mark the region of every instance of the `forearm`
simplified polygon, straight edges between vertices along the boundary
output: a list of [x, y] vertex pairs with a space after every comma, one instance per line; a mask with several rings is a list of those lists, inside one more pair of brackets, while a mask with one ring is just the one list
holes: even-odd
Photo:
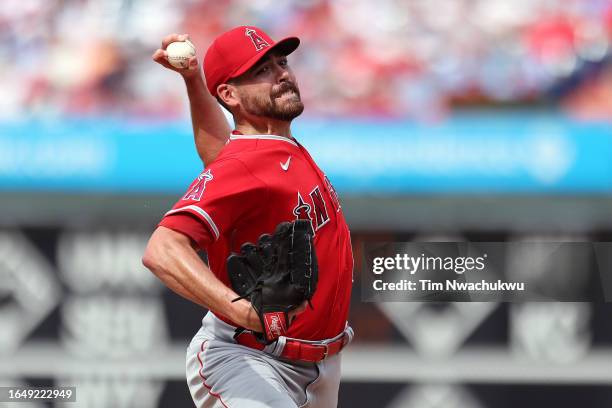
[[219, 280], [191, 247], [187, 237], [183, 236], [176, 239], [178, 233], [167, 229], [158, 229], [153, 235], [147, 248], [143, 262], [163, 283], [176, 293], [201, 306], [226, 316], [240, 326], [256, 330], [259, 328], [259, 321], [247, 300], [232, 302], [238, 295]]
[[190, 107], [195, 143], [198, 154], [205, 165], [214, 160], [225, 144], [231, 130], [227, 120], [216, 100], [211, 96], [206, 86], [201, 68], [195, 55], [189, 59], [188, 68], [178, 68], [171, 65], [168, 60], [167, 48], [171, 43], [189, 40], [189, 35], [170, 34], [162, 40], [161, 48], [157, 49], [152, 56], [153, 60], [163, 66], [180, 74], [183, 78], [186, 84]]
[[202, 75], [198, 75], [191, 77], [185, 77], [185, 83], [189, 100], [192, 123], [195, 143], [197, 151], [200, 157], [206, 165], [215, 159], [227, 140], [231, 130], [226, 118], [215, 98], [210, 94], [206, 86]]
[[[165, 285], [174, 292], [190, 301], [203, 307], [217, 312], [229, 318], [242, 327], [254, 329], [253, 324], [257, 318], [251, 306], [245, 299], [234, 303], [232, 300], [239, 296], [235, 292], [228, 288], [209, 271], [212, 276], [204, 277], [206, 283], [204, 286], [198, 285], [188, 276], [168, 270], [162, 270], [155, 273]], [[199, 286], [202, 291], [198, 292], [195, 286]], [[210, 294], [205, 288], [212, 291]]]
[[157, 269], [152, 271], [164, 284], [164, 285], [177, 294], [196, 304], [205, 308], [209, 308], [208, 307], [205, 300], [200, 298], [190, 290], [188, 286], [184, 286], [180, 281], [167, 270], [163, 269]]

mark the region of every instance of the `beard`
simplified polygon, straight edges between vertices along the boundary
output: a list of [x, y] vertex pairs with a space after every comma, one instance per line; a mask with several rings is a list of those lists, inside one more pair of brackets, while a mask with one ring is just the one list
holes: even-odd
[[299, 90], [296, 85], [290, 82], [284, 82], [273, 88], [270, 95], [253, 95], [243, 94], [242, 97], [244, 110], [252, 115], [265, 117], [282, 121], [291, 121], [302, 113], [304, 109]]

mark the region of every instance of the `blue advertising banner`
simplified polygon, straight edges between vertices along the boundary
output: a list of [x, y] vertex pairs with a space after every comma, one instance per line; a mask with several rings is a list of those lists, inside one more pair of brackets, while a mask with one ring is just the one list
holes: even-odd
[[339, 190], [354, 192], [400, 193], [529, 193], [538, 194], [561, 193], [612, 193], [612, 124], [591, 124], [577, 123], [555, 116], [492, 114], [460, 115], [438, 125], [391, 122], [362, 122], [306, 123], [299, 129], [306, 135], [305, 142], [322, 168], [326, 170]]
[[[456, 116], [439, 124], [417, 124], [413, 122], [361, 120], [315, 120], [304, 118], [295, 122], [294, 134], [308, 149], [339, 191], [360, 194], [556, 194], [612, 194], [612, 125], [604, 123], [577, 123], [553, 114], [497, 114], [481, 112]], [[181, 193], [203, 168], [193, 146], [189, 120], [178, 123], [153, 123], [92, 119], [65, 119], [61, 120], [37, 120], [0, 123], [0, 191], [29, 191], [151, 193]]]

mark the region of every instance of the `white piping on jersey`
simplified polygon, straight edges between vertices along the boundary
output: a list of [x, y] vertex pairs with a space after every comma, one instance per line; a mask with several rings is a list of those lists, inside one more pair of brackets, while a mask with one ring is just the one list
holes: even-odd
[[198, 215], [206, 221], [210, 226], [213, 231], [215, 236], [215, 240], [219, 239], [220, 234], [218, 229], [212, 218], [206, 211], [194, 205], [189, 205], [184, 207], [171, 210], [166, 213], [165, 216], [184, 211], [195, 211], [196, 215]]
[[273, 135], [230, 135], [230, 140], [245, 139], [255, 139], [274, 140], [278, 140], [287, 142], [297, 147], [297, 143], [290, 139], [285, 137]]

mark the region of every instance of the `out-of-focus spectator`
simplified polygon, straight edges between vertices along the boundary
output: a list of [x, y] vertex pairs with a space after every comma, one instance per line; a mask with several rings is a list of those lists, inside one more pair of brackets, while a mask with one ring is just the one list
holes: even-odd
[[181, 80], [150, 62], [150, 55], [164, 35], [171, 32], [189, 32], [202, 54], [213, 37], [221, 31], [239, 24], [258, 24], [277, 37], [289, 34], [300, 35], [305, 45], [290, 60], [300, 81], [308, 113], [312, 115], [337, 116], [368, 115], [440, 120], [458, 104], [463, 106], [475, 103], [532, 103], [549, 99], [551, 89], [566, 82], [572, 86], [561, 106], [570, 107], [582, 117], [592, 117], [591, 111], [609, 112], [610, 102], [608, 74], [581, 74], [585, 66], [604, 63], [610, 55], [612, 36], [612, 1], [604, 0], [382, 0], [374, 4], [367, 0], [108, 0], [4, 0], [0, 5], [0, 116], [47, 115], [127, 115], [166, 119], [188, 115]]
[[612, 120], [612, 65], [611, 65], [597, 75], [591, 77], [581, 86], [577, 89], [565, 100], [564, 105], [573, 117], [583, 120], [596, 121], [608, 121]]

